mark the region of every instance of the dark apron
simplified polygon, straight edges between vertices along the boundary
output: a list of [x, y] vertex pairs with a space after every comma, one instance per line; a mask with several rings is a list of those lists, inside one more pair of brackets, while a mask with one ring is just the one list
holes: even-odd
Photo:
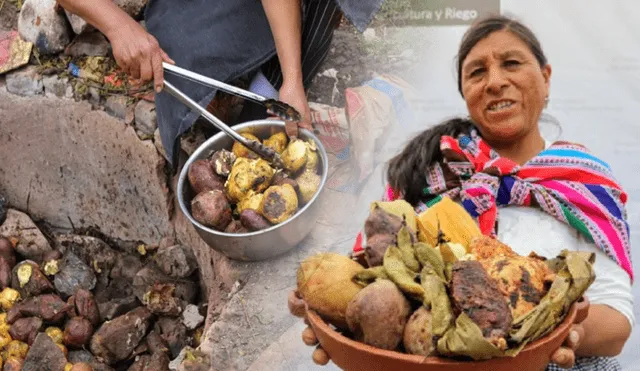
[[[181, 67], [228, 83], [253, 72], [276, 55], [275, 45], [268, 21], [260, 0], [183, 0], [179, 2], [172, 0], [150, 0], [145, 13], [147, 29], [158, 41], [163, 50]], [[172, 164], [176, 165], [180, 136], [191, 127], [199, 116], [167, 93], [163, 92], [155, 96], [157, 120], [163, 145]], [[384, 0], [335, 0], [347, 18], [362, 32], [380, 8]], [[214, 98], [216, 90], [166, 73], [164, 78], [205, 108]], [[308, 0], [312, 1], [331, 1], [329, 0]]]

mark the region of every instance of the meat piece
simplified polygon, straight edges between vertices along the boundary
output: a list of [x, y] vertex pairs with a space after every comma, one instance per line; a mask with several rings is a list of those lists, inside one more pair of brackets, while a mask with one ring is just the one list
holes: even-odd
[[493, 278], [502, 294], [506, 298], [514, 319], [519, 317], [527, 313], [537, 305], [547, 292], [556, 275], [549, 268], [546, 263], [538, 258], [532, 257], [516, 256], [506, 257], [501, 255], [479, 261], [483, 266], [491, 278]]
[[464, 312], [475, 323], [479, 326], [485, 338], [501, 349], [506, 349], [506, 338], [512, 322], [512, 313], [505, 300], [500, 300], [502, 295], [496, 283], [487, 273], [479, 261], [459, 261], [453, 264], [451, 286], [451, 295], [453, 307], [457, 314]]

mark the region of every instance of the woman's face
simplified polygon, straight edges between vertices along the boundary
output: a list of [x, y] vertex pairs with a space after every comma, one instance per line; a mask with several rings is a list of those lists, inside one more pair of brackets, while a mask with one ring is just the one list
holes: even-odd
[[509, 31], [497, 31], [477, 43], [463, 61], [462, 70], [462, 90], [471, 118], [478, 127], [482, 135], [487, 141], [495, 143], [513, 143], [538, 130], [538, 119], [544, 106], [545, 99], [548, 95], [551, 66], [541, 68], [535, 57], [526, 44]]

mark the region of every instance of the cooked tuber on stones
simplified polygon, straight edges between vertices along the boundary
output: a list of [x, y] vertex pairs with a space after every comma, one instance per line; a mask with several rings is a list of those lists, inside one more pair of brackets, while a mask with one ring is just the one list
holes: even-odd
[[405, 327], [403, 337], [403, 343], [404, 347], [408, 353], [424, 356], [428, 356], [432, 354], [435, 349], [433, 341], [432, 326], [432, 316], [430, 311], [426, 307], [422, 306], [414, 312], [409, 319]]
[[15, 304], [17, 302], [21, 299], [19, 292], [17, 290], [10, 288], [4, 288], [0, 294], [0, 305], [4, 311], [9, 311]]
[[224, 149], [215, 152], [211, 157], [210, 161], [212, 166], [215, 173], [220, 176], [225, 178], [229, 175], [233, 165], [237, 158], [234, 153]]
[[251, 209], [244, 209], [240, 214], [240, 221], [242, 225], [247, 231], [252, 232], [262, 230], [271, 227], [270, 222], [255, 210]]
[[4, 289], [11, 286], [12, 273], [10, 264], [6, 261], [4, 257], [0, 256], [0, 289]]
[[363, 288], [352, 280], [356, 274], [364, 270], [363, 266], [343, 255], [332, 253], [319, 253], [305, 259], [300, 265], [297, 271], [297, 290], [300, 297], [305, 300], [309, 308], [317, 312], [323, 319], [337, 327], [343, 329], [347, 329], [346, 314], [348, 303]]
[[77, 315], [86, 318], [93, 326], [97, 326], [100, 322], [100, 315], [98, 305], [91, 291], [84, 289], [78, 289], [75, 294], [74, 302]]
[[86, 318], [82, 317], [73, 317], [66, 323], [63, 338], [63, 344], [70, 347], [80, 348], [87, 345], [93, 333], [93, 327], [91, 323]]
[[20, 294], [22, 298], [26, 298], [54, 291], [54, 286], [46, 277], [42, 272], [38, 264], [30, 260], [26, 260], [19, 263], [13, 268], [12, 275], [12, 288], [16, 289]]
[[42, 319], [35, 317], [30, 317], [28, 318], [21, 318], [14, 322], [9, 331], [12, 339], [17, 340], [32, 345], [34, 341], [36, 336], [42, 328], [43, 324]]
[[215, 190], [213, 191], [209, 191], [198, 194], [191, 202], [191, 209], [193, 217], [199, 222], [207, 227], [211, 227], [217, 230], [224, 230], [231, 221], [232, 219], [232, 211], [228, 200], [223, 192], [219, 190]]
[[200, 159], [195, 161], [189, 166], [188, 173], [188, 180], [195, 194], [198, 194], [202, 192], [214, 190], [220, 190], [224, 189], [224, 181], [220, 176], [215, 173], [211, 163], [208, 159]]
[[12, 243], [9, 239], [0, 236], [0, 257], [4, 258], [9, 265], [11, 270], [15, 266], [16, 262], [16, 259], [14, 247]]
[[71, 307], [59, 297], [54, 294], [45, 294], [40, 296], [28, 298], [14, 305], [7, 314], [7, 323], [13, 324], [17, 319], [25, 317], [38, 317], [49, 323], [56, 323], [60, 322]]
[[279, 224], [285, 221], [294, 215], [298, 209], [298, 198], [295, 190], [290, 184], [285, 184], [281, 186], [271, 186], [264, 192], [264, 196], [259, 211], [271, 224]]
[[54, 342], [55, 343], [62, 343], [64, 335], [61, 329], [57, 327], [48, 327], [45, 331], [45, 332]]
[[4, 365], [2, 369], [4, 371], [21, 371], [24, 363], [24, 359], [13, 356], [11, 356], [4, 360]]
[[399, 288], [391, 281], [384, 279], [380, 279], [362, 289], [349, 303], [346, 312], [346, 319], [349, 329], [357, 340], [378, 348], [390, 350], [396, 349], [402, 340], [405, 326], [411, 312], [411, 305]]
[[89, 364], [81, 362], [82, 363], [78, 363], [74, 364], [70, 370], [71, 371], [94, 371], [94, 370]]

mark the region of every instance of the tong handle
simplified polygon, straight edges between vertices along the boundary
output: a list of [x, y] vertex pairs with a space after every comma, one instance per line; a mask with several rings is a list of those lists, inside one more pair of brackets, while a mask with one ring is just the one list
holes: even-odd
[[235, 140], [246, 146], [249, 146], [248, 139], [240, 135], [234, 130], [230, 128], [220, 120], [197, 103], [170, 83], [165, 80], [164, 83], [164, 90], [176, 98], [191, 109], [196, 111], [217, 128], [225, 132]]
[[231, 94], [233, 94], [258, 103], [262, 103], [267, 100], [266, 98], [254, 93], [228, 84], [193, 72], [177, 66], [164, 62], [163, 63], [163, 68], [167, 71], [194, 82], [207, 86], [219, 89]]

